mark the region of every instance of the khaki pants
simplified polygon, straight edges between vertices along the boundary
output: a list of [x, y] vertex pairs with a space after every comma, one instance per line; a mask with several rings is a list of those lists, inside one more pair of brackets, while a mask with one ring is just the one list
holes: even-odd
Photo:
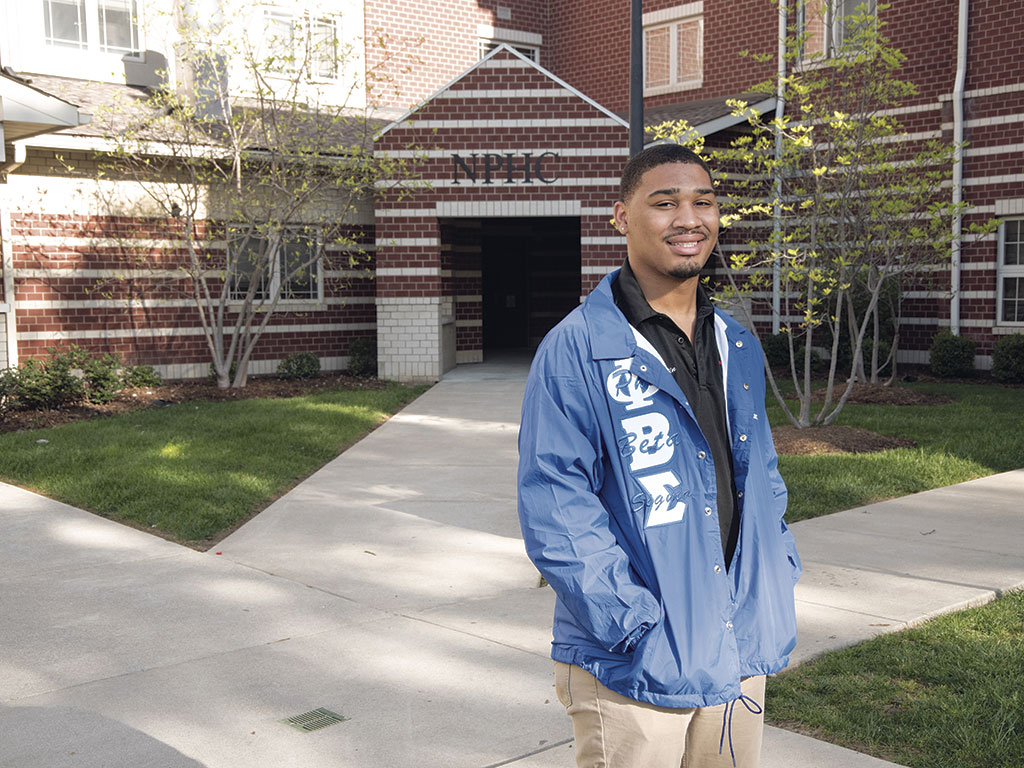
[[763, 728], [765, 676], [744, 678], [741, 684], [743, 699], [712, 707], [683, 709], [665, 708], [637, 701], [611, 691], [580, 667], [555, 662], [556, 694], [573, 721], [577, 765], [581, 768], [733, 768], [733, 754], [736, 768], [758, 768]]

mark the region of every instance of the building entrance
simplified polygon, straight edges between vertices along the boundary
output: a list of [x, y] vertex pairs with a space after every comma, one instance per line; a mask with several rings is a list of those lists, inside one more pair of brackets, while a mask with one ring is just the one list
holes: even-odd
[[510, 218], [483, 220], [480, 232], [482, 278], [482, 339], [484, 355], [499, 350], [535, 349], [548, 331], [579, 303], [581, 291], [580, 219], [576, 218]]

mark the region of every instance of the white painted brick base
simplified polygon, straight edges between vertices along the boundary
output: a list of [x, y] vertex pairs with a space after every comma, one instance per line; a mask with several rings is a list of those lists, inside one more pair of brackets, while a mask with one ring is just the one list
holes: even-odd
[[442, 297], [402, 298], [377, 297], [378, 373], [379, 378], [411, 383], [431, 383], [437, 381], [441, 374], [441, 321]]

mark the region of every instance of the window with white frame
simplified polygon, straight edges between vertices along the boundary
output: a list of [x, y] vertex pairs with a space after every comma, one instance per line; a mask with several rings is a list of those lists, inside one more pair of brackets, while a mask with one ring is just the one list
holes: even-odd
[[998, 238], [998, 318], [1000, 324], [1017, 324], [1024, 325], [1024, 218], [1008, 218], [1003, 220], [999, 227]]
[[502, 44], [507, 45], [534, 63], [540, 63], [540, 53], [543, 41], [542, 35], [510, 28], [501, 28], [488, 25], [478, 25], [477, 30], [479, 59], [481, 59]]
[[258, 282], [253, 293], [254, 302], [269, 301], [280, 291], [281, 301], [320, 301], [322, 297], [322, 242], [319, 230], [302, 227], [288, 227], [279, 233], [266, 237], [238, 234], [230, 250], [230, 299], [240, 301], [246, 297], [254, 280]]
[[299, 72], [313, 79], [332, 80], [338, 77], [338, 48], [336, 19], [315, 17], [304, 14], [297, 14], [277, 8], [266, 8], [264, 12], [264, 42], [269, 70], [274, 73], [291, 75]]
[[858, 25], [874, 23], [877, 18], [877, 0], [797, 0], [797, 33], [801, 38], [801, 60], [805, 61], [836, 56], [844, 41], [850, 39], [858, 30]]
[[[534, 63], [539, 63], [539, 47], [512, 43], [506, 43], [512, 48]], [[479, 58], [483, 58], [489, 53], [495, 49], [505, 41], [497, 40], [479, 40]]]
[[44, 32], [46, 43], [52, 46], [119, 54], [140, 55], [141, 51], [137, 5], [136, 0], [43, 0]]
[[692, 3], [677, 9], [646, 14], [644, 18], [644, 95], [650, 95], [701, 87], [703, 75], [703, 17], [701, 13], [679, 13], [673, 18], [672, 11], [681, 12], [692, 11], [702, 7], [701, 3]]

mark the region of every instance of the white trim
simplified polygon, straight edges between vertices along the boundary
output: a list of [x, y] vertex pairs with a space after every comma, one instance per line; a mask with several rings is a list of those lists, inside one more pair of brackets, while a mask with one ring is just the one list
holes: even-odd
[[615, 270], [620, 268], [623, 264], [619, 263], [611, 266], [589, 265], [583, 265], [581, 268], [581, 274], [586, 275], [590, 274], [603, 276], [609, 274]]
[[699, 15], [703, 15], [703, 0], [695, 0], [697, 1], [687, 3], [673, 7], [660, 10], [647, 12], [642, 15], [642, 26], [647, 27], [669, 22], [686, 17]]
[[870, 115], [888, 116], [912, 114], [930, 111], [941, 110], [941, 104], [933, 102], [892, 108], [874, 111]]
[[[588, 97], [546, 69], [535, 63], [505, 44], [501, 44], [479, 61], [433, 94], [384, 128], [374, 136], [374, 141], [378, 140], [394, 128], [407, 121], [411, 116], [431, 102], [439, 94], [447, 90], [477, 69], [495, 66], [514, 66], [524, 68], [532, 68], [568, 90], [585, 102], [607, 115], [609, 120], [619, 127], [628, 128], [629, 123]], [[494, 58], [502, 50], [516, 57], [512, 61], [502, 60], [495, 63]], [[469, 122], [472, 126], [475, 121], [424, 121], [416, 123], [416, 127], [424, 127], [425, 123]], [[609, 121], [598, 121], [598, 124], [604, 125]], [[444, 125], [439, 127], [461, 127]], [[559, 124], [559, 127], [570, 127]]]
[[581, 245], [625, 245], [627, 239], [622, 235], [614, 236], [589, 236], [581, 237]]
[[13, 249], [9, 234], [11, 230], [10, 212], [7, 203], [6, 189], [0, 188], [0, 273], [3, 283], [3, 295], [6, 301], [5, 318], [6, 340], [6, 358], [8, 367], [16, 367], [19, 362], [16, 329], [17, 331], [15, 300], [15, 276], [13, 268]]
[[530, 46], [539, 47], [543, 45], [543, 37], [541, 34], [528, 32], [506, 28], [498, 28], [488, 25], [477, 25], [477, 36], [492, 41], [499, 41], [507, 43], [511, 43], [522, 44]]
[[999, 199], [995, 201], [994, 212], [996, 216], [1024, 216], [1024, 197], [1020, 198], [1015, 198]]
[[[1024, 153], [1024, 142], [1017, 144], [980, 147], [968, 147], [964, 150], [964, 154], [968, 156], [983, 156], [1003, 154], [1009, 154]], [[971, 210], [981, 210], [981, 207], [976, 207]]]

